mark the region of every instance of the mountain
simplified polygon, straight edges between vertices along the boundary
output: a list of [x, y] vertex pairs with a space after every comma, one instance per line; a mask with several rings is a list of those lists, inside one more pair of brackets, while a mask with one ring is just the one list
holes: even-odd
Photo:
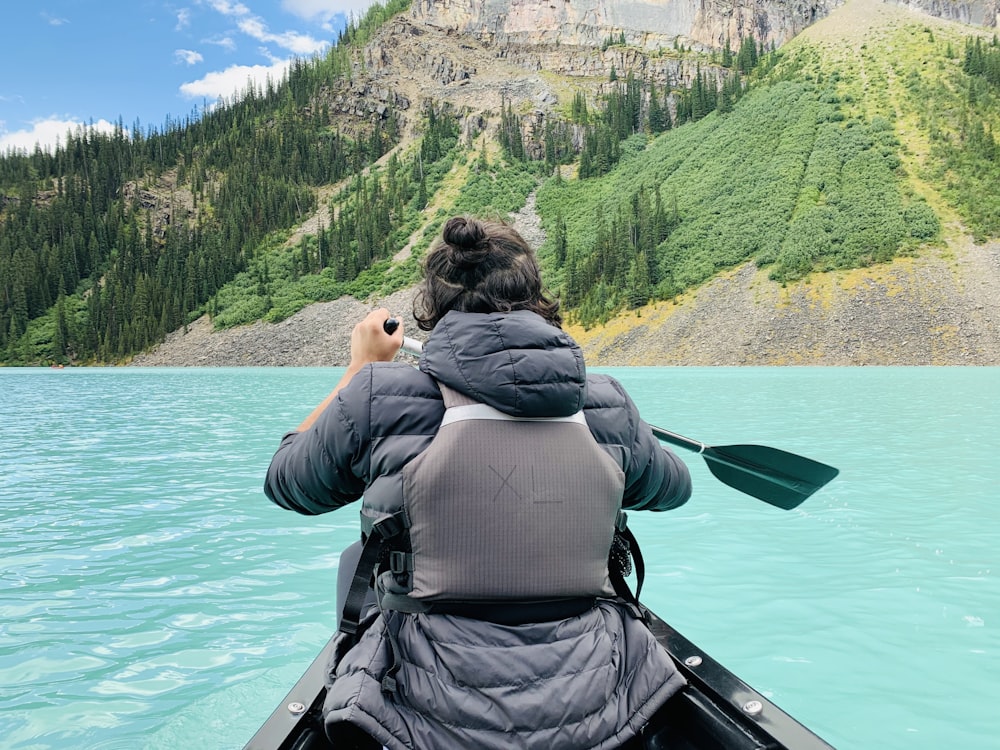
[[[1000, 364], [1000, 198], [996, 139], [999, 46], [990, 30], [871, 0], [834, 3], [536, 2], [427, 2], [375, 8], [322, 60], [302, 63], [276, 88], [249, 92], [224, 110], [140, 139], [83, 134], [59, 159], [28, 155], [0, 158], [0, 276], [5, 280], [0, 345], [7, 363], [117, 361], [160, 364], [344, 364], [349, 321], [373, 298], [404, 305], [422, 254], [446, 217], [460, 212], [509, 214], [540, 249], [547, 282], [560, 293], [591, 363], [608, 364]], [[927, 9], [995, 27], [997, 5], [977, 1]]]

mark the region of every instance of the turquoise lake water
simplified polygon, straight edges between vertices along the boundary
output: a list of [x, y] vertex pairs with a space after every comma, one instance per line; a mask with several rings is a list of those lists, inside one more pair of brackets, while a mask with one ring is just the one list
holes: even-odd
[[[264, 470], [283, 433], [296, 425], [340, 378], [338, 369], [0, 369], [0, 747], [11, 750], [241, 748], [330, 636], [338, 551], [358, 536], [354, 507], [320, 517], [301, 517], [270, 505], [261, 491]], [[648, 422], [710, 444], [759, 443], [798, 453], [839, 467], [842, 475], [796, 510], [783, 512], [717, 482], [696, 454], [681, 452], [694, 474], [695, 496], [685, 507], [665, 514], [631, 514], [647, 563], [645, 603], [709, 653], [838, 748], [996, 748], [1000, 742], [1000, 368], [625, 368], [608, 370], [624, 382]]]

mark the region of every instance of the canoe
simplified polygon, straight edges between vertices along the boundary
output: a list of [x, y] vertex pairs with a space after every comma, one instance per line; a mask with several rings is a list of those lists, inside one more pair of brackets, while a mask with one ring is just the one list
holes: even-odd
[[[652, 719], [643, 732], [643, 741], [635, 747], [657, 750], [833, 750], [832, 746], [733, 674], [658, 617], [651, 615], [651, 629], [660, 644], [666, 648], [688, 681], [688, 686], [669, 700]], [[245, 746], [244, 750], [337, 750], [337, 743], [326, 738], [322, 725], [321, 710], [325, 693], [324, 681], [332, 640], [322, 651], [282, 702]]]

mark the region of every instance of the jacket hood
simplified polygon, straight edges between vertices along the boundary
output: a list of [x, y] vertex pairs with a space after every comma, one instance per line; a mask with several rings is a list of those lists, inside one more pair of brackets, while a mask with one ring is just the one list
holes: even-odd
[[583, 408], [586, 395], [586, 373], [582, 351], [570, 336], [535, 313], [528, 311], [515, 311], [508, 313], [470, 313], [450, 311], [437, 324], [423, 349], [420, 369], [446, 386], [510, 415], [520, 417], [567, 417]]

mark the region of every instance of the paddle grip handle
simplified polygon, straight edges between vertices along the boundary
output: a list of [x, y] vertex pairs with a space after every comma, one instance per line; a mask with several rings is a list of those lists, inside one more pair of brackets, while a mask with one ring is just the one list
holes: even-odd
[[[402, 347], [403, 351], [414, 356], [419, 357], [422, 352], [422, 343], [415, 339], [404, 336]], [[398, 329], [399, 323], [398, 319], [391, 317], [384, 322], [383, 327], [384, 331], [390, 336]]]

